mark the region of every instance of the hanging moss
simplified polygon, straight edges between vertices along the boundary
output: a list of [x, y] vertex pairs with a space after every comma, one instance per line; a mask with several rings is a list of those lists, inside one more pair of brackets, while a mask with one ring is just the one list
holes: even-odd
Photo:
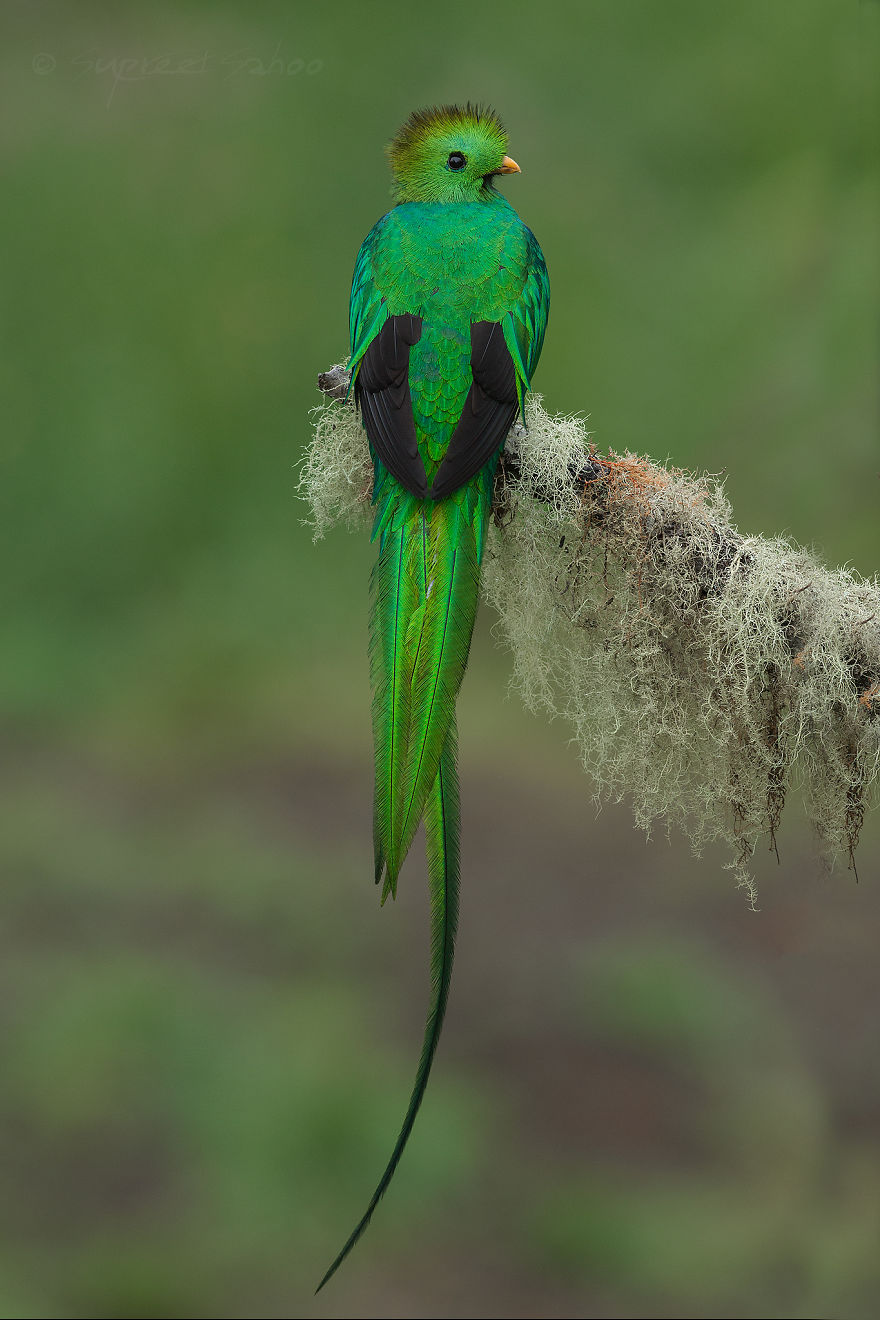
[[[880, 584], [844, 569], [828, 570], [812, 554], [785, 539], [740, 535], [719, 482], [629, 454], [600, 456], [580, 418], [549, 416], [536, 395], [527, 403], [527, 431], [517, 425], [508, 439], [499, 473], [484, 575], [484, 593], [499, 613], [501, 632], [513, 653], [515, 685], [529, 707], [569, 721], [597, 797], [630, 798], [637, 822], [647, 830], [658, 818], [683, 827], [697, 851], [710, 839], [721, 837], [732, 847], [731, 867], [754, 900], [748, 862], [761, 835], [774, 836], [791, 785], [802, 785], [807, 811], [829, 860], [843, 854], [852, 866], [868, 793], [880, 770]], [[333, 397], [316, 412], [315, 434], [300, 475], [300, 491], [310, 504], [316, 538], [336, 521], [368, 522], [372, 472], [366, 437], [352, 405]], [[341, 366], [322, 378], [322, 388], [339, 396], [347, 382]]]

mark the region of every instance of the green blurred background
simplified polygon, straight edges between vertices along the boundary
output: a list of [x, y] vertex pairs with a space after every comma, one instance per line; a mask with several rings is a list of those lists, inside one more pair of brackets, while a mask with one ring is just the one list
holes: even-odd
[[397, 905], [379, 911], [371, 878], [371, 793], [366, 635], [367, 537], [338, 531], [314, 546], [293, 491], [319, 371], [346, 353], [348, 281], [359, 240], [389, 204], [382, 145], [416, 104], [472, 97], [497, 105], [524, 173], [503, 187], [542, 242], [555, 288], [538, 387], [550, 409], [588, 412], [599, 443], [728, 473], [728, 490], [743, 530], [791, 534], [867, 574], [878, 568], [876, 84], [880, 7], [874, 0], [614, 0], [496, 7], [467, 4], [202, 5], [5, 4], [1, 12], [2, 513], [0, 889], [0, 1313], [4, 1316], [876, 1316], [880, 1291], [880, 983], [877, 819], [865, 827], [859, 874], [822, 872], [796, 802], [789, 804], [779, 865], [757, 856], [761, 913], [751, 914], [715, 852], [694, 861], [682, 839], [637, 835], [624, 804], [596, 815], [564, 727], [543, 725], [505, 695], [510, 665], [482, 613], [460, 709], [465, 842], [462, 927], [450, 1013], [427, 1103], [394, 1186], [361, 1247], [318, 1300], [310, 1292], [365, 1204], [398, 1128], [416, 1061], [427, 997], [427, 910], [417, 848]]

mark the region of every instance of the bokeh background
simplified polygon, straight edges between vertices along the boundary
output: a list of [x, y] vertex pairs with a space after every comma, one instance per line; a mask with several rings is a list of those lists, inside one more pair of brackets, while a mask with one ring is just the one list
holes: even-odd
[[465, 843], [462, 926], [451, 1006], [430, 1092], [405, 1161], [365, 1241], [319, 1299], [311, 1291], [367, 1200], [398, 1128], [417, 1058], [427, 997], [427, 908], [417, 848], [395, 904], [379, 910], [371, 880], [371, 790], [366, 633], [368, 538], [339, 531], [314, 546], [293, 491], [319, 371], [346, 353], [347, 295], [356, 246], [390, 199], [382, 146], [413, 106], [480, 97], [503, 112], [523, 175], [503, 185], [546, 251], [555, 298], [537, 385], [550, 409], [588, 412], [599, 443], [728, 474], [728, 491], [743, 529], [791, 535], [868, 574], [878, 569], [878, 4], [873, 0], [592, 0], [579, 4], [198, 4], [5, 4], [0, 12], [2, 425], [0, 659], [0, 1313], [4, 1316], [794, 1316], [875, 1317], [880, 1293], [880, 837], [875, 814], [865, 826], [859, 874], [822, 871], [796, 801], [789, 803], [776, 860], [757, 856], [760, 913], [752, 914], [714, 852], [695, 861], [682, 838], [638, 835], [624, 803], [597, 813], [564, 729], [530, 717], [507, 691], [509, 664], [482, 612], [460, 708]]

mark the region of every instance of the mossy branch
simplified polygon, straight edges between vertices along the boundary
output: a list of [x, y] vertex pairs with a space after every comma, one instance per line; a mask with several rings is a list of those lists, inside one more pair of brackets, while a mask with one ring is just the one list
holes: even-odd
[[[529, 706], [568, 719], [598, 796], [631, 797], [637, 821], [646, 829], [659, 817], [684, 827], [696, 849], [718, 836], [733, 847], [732, 868], [754, 898], [748, 862], [762, 834], [773, 845], [789, 788], [798, 784], [826, 856], [853, 859], [868, 798], [880, 771], [880, 584], [843, 569], [832, 570], [786, 539], [743, 535], [735, 528], [719, 479], [682, 471], [630, 453], [599, 455], [581, 419], [548, 415], [535, 395], [527, 406], [527, 429], [517, 423], [508, 437], [499, 469], [483, 591], [499, 614], [499, 629], [514, 654], [514, 682]], [[315, 432], [299, 481], [318, 537], [335, 521], [367, 519], [373, 476], [366, 437], [346, 393], [348, 372], [340, 365], [318, 378], [328, 401], [317, 410]]]

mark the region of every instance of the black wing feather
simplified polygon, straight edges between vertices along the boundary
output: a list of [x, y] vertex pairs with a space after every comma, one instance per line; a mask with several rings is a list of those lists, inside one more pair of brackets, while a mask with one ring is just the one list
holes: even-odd
[[482, 321], [471, 325], [471, 367], [473, 378], [460, 418], [428, 495], [435, 499], [447, 496], [467, 483], [502, 445], [515, 418], [518, 406], [514, 363], [505, 343], [501, 323]]
[[419, 315], [405, 314], [390, 317], [365, 351], [355, 382], [355, 400], [360, 407], [367, 435], [380, 461], [406, 489], [420, 499], [427, 494], [427, 477], [417, 444], [408, 377], [410, 347], [419, 341], [422, 331], [422, 319]]

